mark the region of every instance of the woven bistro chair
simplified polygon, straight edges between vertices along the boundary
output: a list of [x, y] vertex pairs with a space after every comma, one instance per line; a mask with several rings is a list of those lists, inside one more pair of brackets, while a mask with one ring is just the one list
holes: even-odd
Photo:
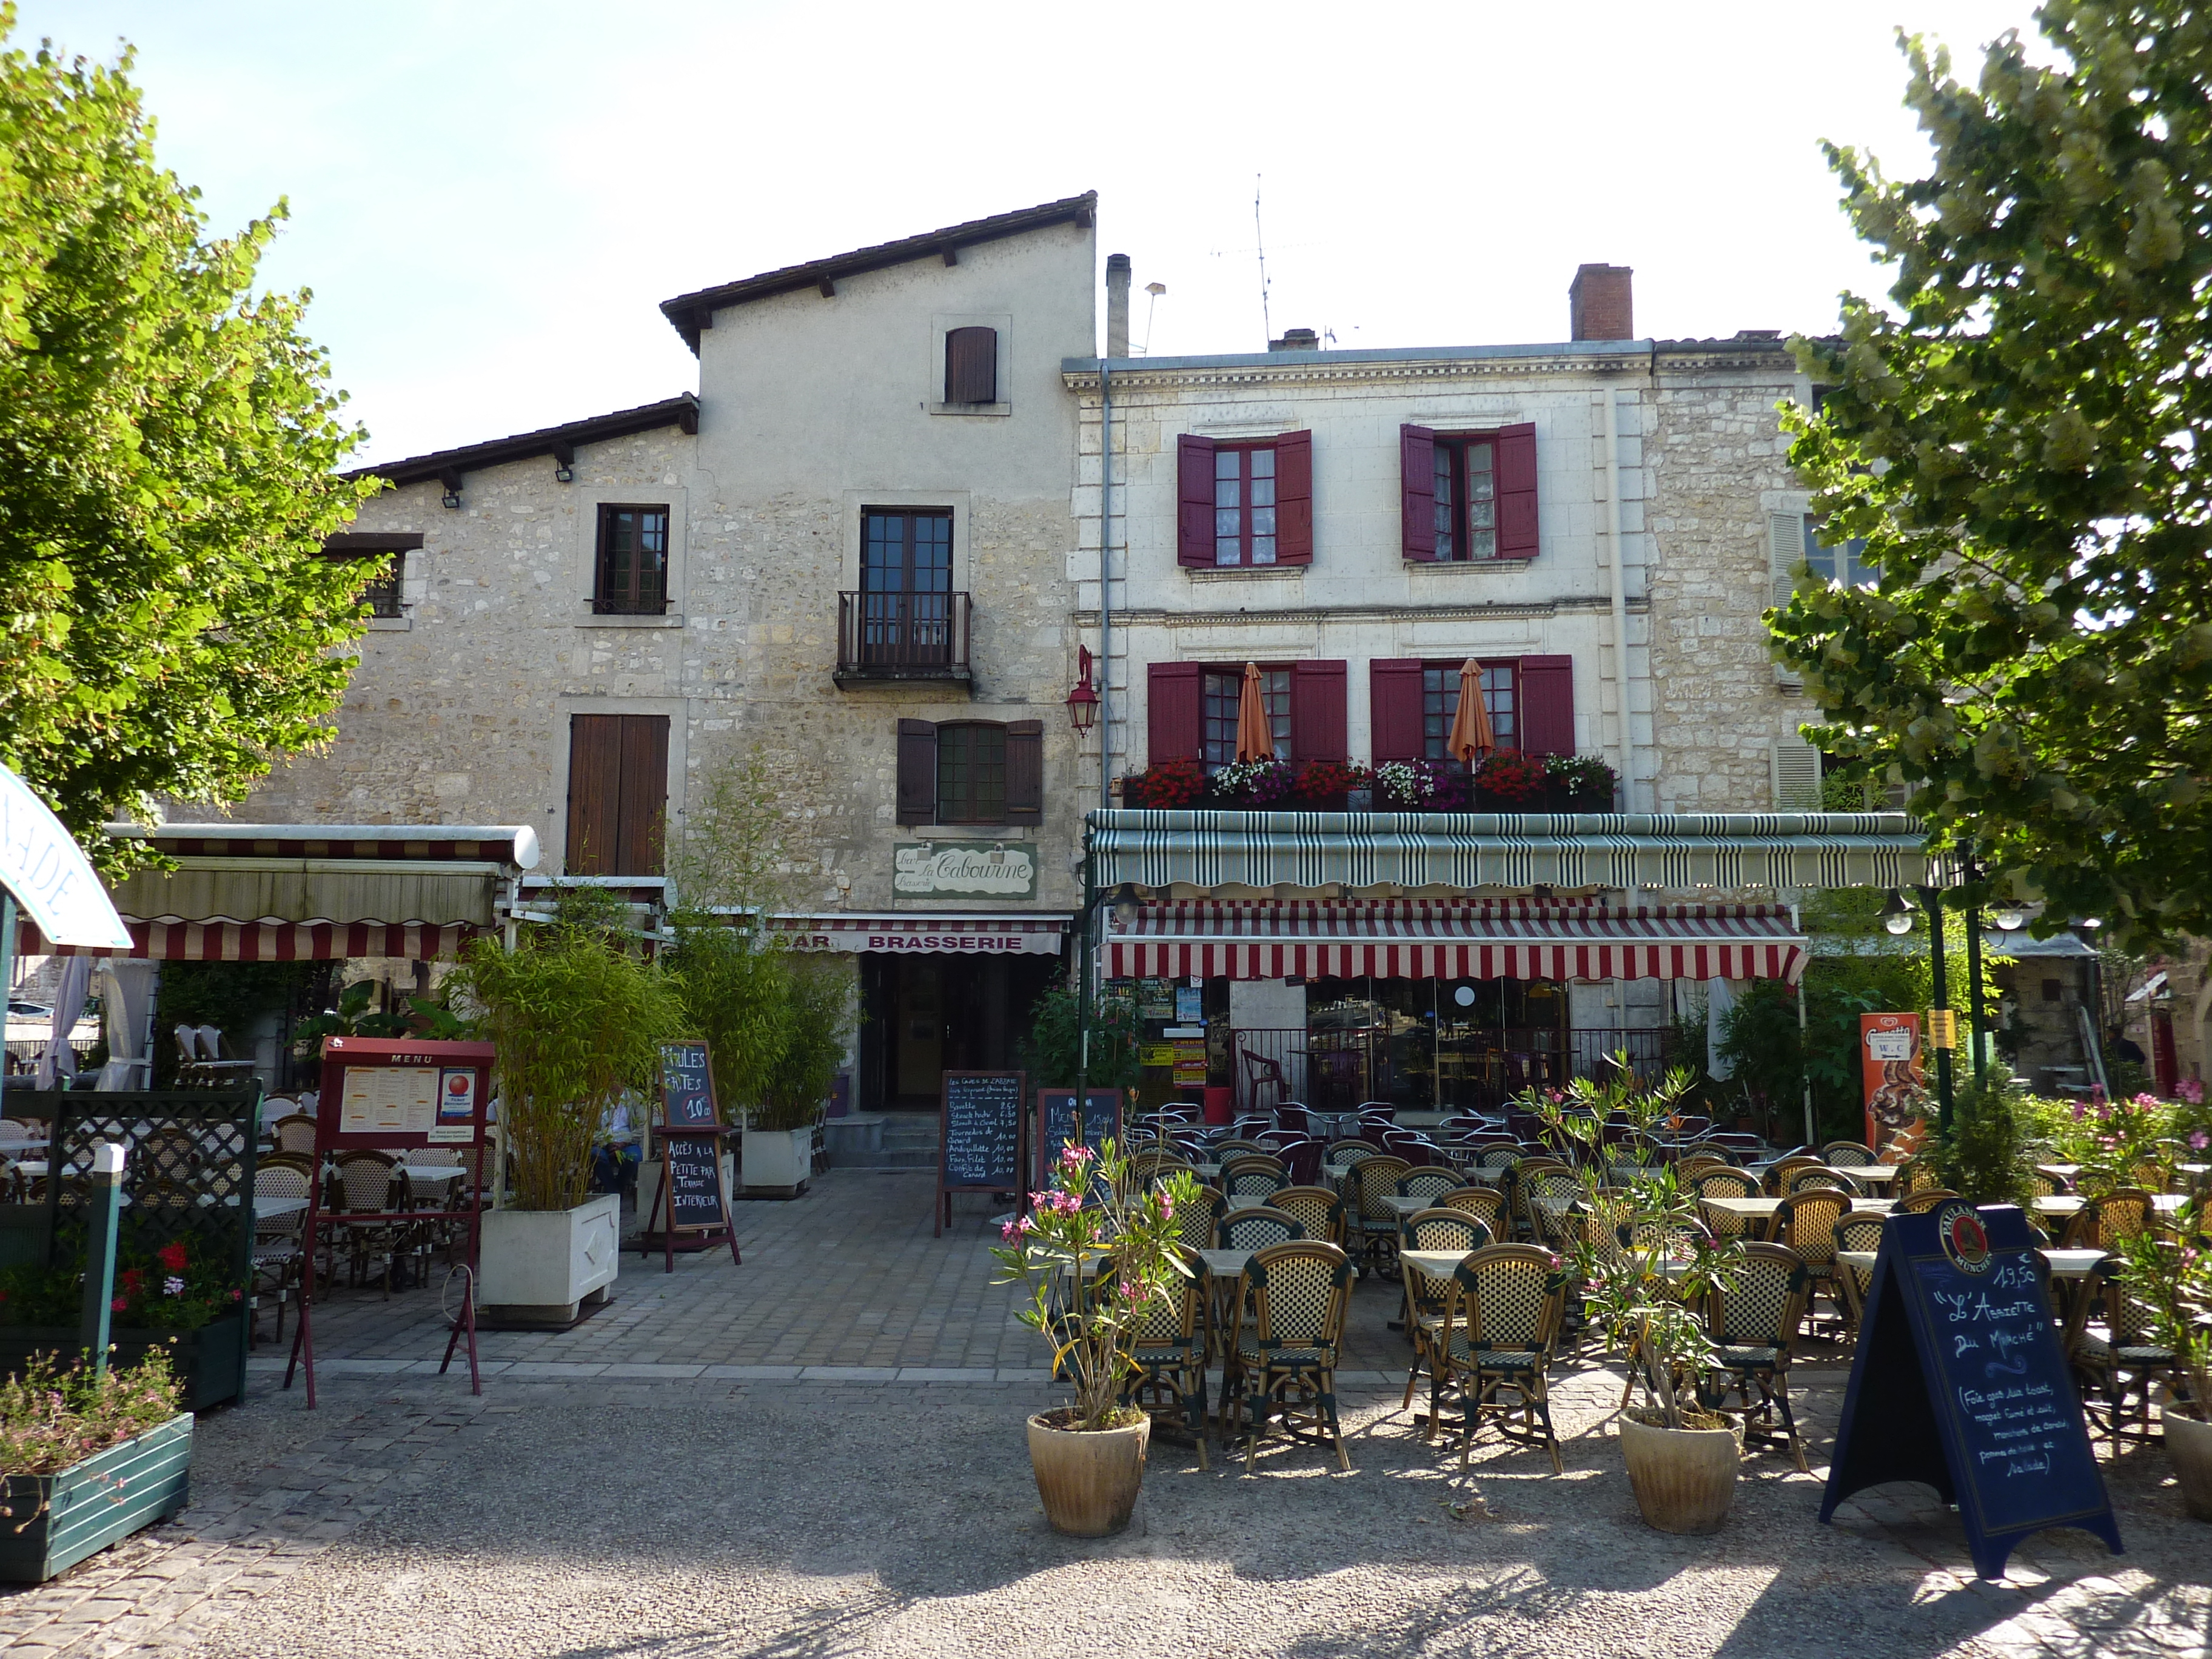
[[1353, 1183], [1357, 1197], [1352, 1217], [1362, 1257], [1371, 1260], [1379, 1270], [1388, 1272], [1394, 1264], [1399, 1216], [1387, 1200], [1399, 1195], [1399, 1183], [1413, 1167], [1404, 1159], [1389, 1154], [1379, 1154], [1362, 1161], [1354, 1170]]
[[1271, 1155], [1270, 1149], [1259, 1140], [1239, 1136], [1224, 1137], [1212, 1146], [1215, 1161], [1225, 1164], [1232, 1158], [1247, 1155]]
[[1194, 1200], [1177, 1206], [1169, 1220], [1176, 1242], [1188, 1250], [1197, 1251], [1213, 1248], [1214, 1231], [1227, 1206], [1224, 1195], [1217, 1188], [1201, 1186]]
[[1434, 1198], [1434, 1206], [1455, 1209], [1469, 1214], [1482, 1221], [1494, 1238], [1502, 1238], [1507, 1228], [1504, 1195], [1495, 1188], [1478, 1185], [1455, 1188]]
[[1431, 1361], [1426, 1344], [1441, 1329], [1444, 1306], [1451, 1291], [1451, 1275], [1434, 1276], [1404, 1261], [1405, 1250], [1455, 1251], [1463, 1256], [1493, 1242], [1489, 1228], [1478, 1218], [1457, 1210], [1434, 1208], [1416, 1212], [1401, 1223], [1400, 1247], [1406, 1328], [1413, 1350], [1401, 1409], [1409, 1409], [1420, 1372]]
[[1130, 1178], [1141, 1188], [1147, 1188], [1157, 1182], [1164, 1181], [1178, 1173], [1188, 1173], [1196, 1177], [1196, 1171], [1192, 1163], [1174, 1152], [1149, 1152], [1138, 1154], [1130, 1162]]
[[1847, 1164], [1865, 1166], [1871, 1166], [1877, 1161], [1872, 1148], [1861, 1142], [1846, 1139], [1837, 1139], [1827, 1143], [1820, 1148], [1820, 1156], [1825, 1162], [1832, 1165]]
[[1824, 1287], [1829, 1295], [1836, 1324], [1840, 1329], [1847, 1318], [1843, 1293], [1836, 1279], [1835, 1224], [1851, 1211], [1848, 1194], [1821, 1188], [1810, 1188], [1784, 1200], [1774, 1218], [1770, 1242], [1788, 1247], [1802, 1260], [1808, 1275], [1805, 1317], [1809, 1322], [1814, 1316], [1813, 1295]]
[[1435, 1437], [1437, 1401], [1443, 1389], [1456, 1388], [1462, 1405], [1462, 1468], [1466, 1468], [1476, 1430], [1484, 1417], [1495, 1417], [1508, 1440], [1524, 1444], [1541, 1443], [1548, 1449], [1555, 1474], [1564, 1469], [1549, 1414], [1546, 1376], [1564, 1313], [1568, 1276], [1550, 1251], [1527, 1244], [1499, 1243], [1479, 1249], [1458, 1266], [1440, 1327], [1431, 1340], [1431, 1407], [1426, 1438]]
[[1834, 1246], [1838, 1255], [1834, 1277], [1842, 1291], [1847, 1327], [1856, 1331], [1863, 1327], [1866, 1300], [1871, 1290], [1874, 1269], [1845, 1264], [1839, 1259], [1842, 1251], [1880, 1251], [1885, 1217], [1875, 1212], [1855, 1212], [1838, 1218], [1833, 1224]]
[[1718, 1388], [1700, 1384], [1698, 1403], [1710, 1412], [1724, 1406], [1732, 1394], [1741, 1398], [1745, 1443], [1786, 1448], [1799, 1473], [1808, 1473], [1788, 1391], [1787, 1375], [1791, 1349], [1809, 1304], [1810, 1273], [1797, 1252], [1777, 1243], [1748, 1243], [1730, 1285], [1707, 1292], [1701, 1312], [1714, 1350], [1708, 1362], [1707, 1378], [1726, 1378]]
[[2141, 1188], [2112, 1188], [2087, 1202], [2071, 1221], [2065, 1235], [2069, 1248], [2093, 1248], [2112, 1252], [2118, 1249], [2120, 1238], [2151, 1230], [2155, 1224], [2156, 1212], [2150, 1193]]
[[1825, 1188], [1854, 1196], [1859, 1195], [1860, 1189], [1857, 1182], [1839, 1170], [1824, 1165], [1800, 1166], [1790, 1172], [1783, 1182], [1780, 1196], [1789, 1196], [1816, 1188]]
[[1939, 1186], [1921, 1188], [1895, 1203], [1892, 1213], [1917, 1214], [1927, 1212], [1943, 1203], [1959, 1198], [1960, 1194], [1949, 1189]]
[[1412, 1170], [1397, 1182], [1397, 1195], [1403, 1197], [1419, 1197], [1436, 1204], [1444, 1194], [1456, 1189], [1462, 1183], [1458, 1172], [1448, 1167], [1417, 1167]]
[[2065, 1184], [2058, 1177], [2031, 1166], [2021, 1177], [2022, 1187], [2031, 1198], [2056, 1196], [2065, 1191]]
[[1686, 1187], [1693, 1185], [1697, 1176], [1707, 1170], [1730, 1168], [1726, 1159], [1709, 1152], [1694, 1152], [1680, 1157], [1674, 1161], [1674, 1167], [1678, 1182]]
[[1571, 1219], [1572, 1206], [1585, 1191], [1579, 1178], [1562, 1164], [1536, 1170], [1525, 1164], [1518, 1172], [1515, 1189], [1525, 1225], [1534, 1241], [1554, 1250], [1571, 1244], [1574, 1224]]
[[1281, 1159], [1269, 1155], [1248, 1153], [1223, 1158], [1218, 1186], [1231, 1201], [1249, 1198], [1267, 1198], [1288, 1183], [1286, 1167]]
[[1766, 1192], [1769, 1196], [1786, 1196], [1788, 1192], [1787, 1183], [1790, 1176], [1800, 1169], [1822, 1167], [1824, 1162], [1820, 1158], [1807, 1153], [1797, 1153], [1784, 1157], [1776, 1161], [1765, 1173]]
[[1255, 1251], [1273, 1244], [1307, 1237], [1303, 1224], [1294, 1216], [1270, 1207], [1249, 1207], [1227, 1211], [1217, 1223], [1212, 1249]]
[[349, 1261], [349, 1282], [356, 1287], [365, 1282], [368, 1264], [379, 1255], [384, 1255], [384, 1292], [388, 1299], [395, 1258], [401, 1253], [402, 1224], [381, 1220], [357, 1221], [349, 1219], [348, 1212], [390, 1212], [392, 1208], [395, 1159], [388, 1154], [371, 1150], [356, 1150], [341, 1154], [337, 1158], [335, 1180], [337, 1202], [331, 1218], [334, 1236], [345, 1238]]
[[1206, 1279], [1202, 1263], [1189, 1251], [1177, 1250], [1177, 1260], [1183, 1269], [1163, 1295], [1150, 1300], [1134, 1319], [1128, 1350], [1133, 1372], [1124, 1381], [1121, 1400], [1143, 1408], [1157, 1425], [1176, 1422], [1193, 1437], [1202, 1470], [1208, 1469], [1208, 1352]]
[[1327, 1144], [1322, 1162], [1326, 1164], [1352, 1164], [1379, 1153], [1380, 1148], [1359, 1139], [1340, 1139]]
[[1916, 1156], [1905, 1160], [1899, 1165], [1899, 1173], [1893, 1181], [1893, 1190], [1901, 1200], [1922, 1192], [1942, 1188], [1943, 1183], [1940, 1170], [1929, 1158]]
[[[2078, 1288], [2067, 1323], [2064, 1340], [2084, 1407], [2102, 1418], [2117, 1455], [2124, 1438], [2153, 1440], [2149, 1413], [2152, 1399], [2162, 1385], [2173, 1394], [2187, 1394], [2178, 1371], [2179, 1355], [2153, 1340], [2148, 1309], [2128, 1291], [2121, 1278], [2122, 1263], [2111, 1256], [2092, 1266], [2090, 1279]], [[2128, 1428], [2130, 1396], [2138, 1399], [2140, 1411], [2136, 1427]], [[2092, 1309], [2100, 1304], [2106, 1315], [2101, 1328], [2091, 1327]]]
[[1244, 1286], [1225, 1352], [1223, 1401], [1224, 1419], [1233, 1401], [1243, 1407], [1247, 1436], [1247, 1472], [1255, 1469], [1259, 1439], [1274, 1424], [1293, 1441], [1333, 1444], [1340, 1471], [1351, 1468], [1342, 1440], [1334, 1392], [1334, 1378], [1350, 1299], [1352, 1266], [1344, 1252], [1321, 1240], [1295, 1240], [1257, 1250], [1244, 1272]]
[[276, 1149], [280, 1152], [313, 1156], [317, 1147], [317, 1127], [315, 1117], [303, 1113], [297, 1113], [278, 1120], [275, 1126]]
[[1304, 1228], [1305, 1237], [1324, 1240], [1348, 1250], [1346, 1205], [1332, 1188], [1316, 1185], [1285, 1187], [1276, 1191], [1268, 1202], [1271, 1208], [1294, 1217]]
[[[275, 1340], [282, 1343], [285, 1302], [296, 1294], [305, 1275], [306, 1257], [302, 1245], [305, 1211], [257, 1221], [252, 1253], [252, 1301], [248, 1312], [250, 1329], [257, 1328], [263, 1296], [270, 1297], [275, 1309]], [[307, 1201], [313, 1198], [313, 1174], [307, 1160], [277, 1153], [256, 1163], [255, 1196]]]

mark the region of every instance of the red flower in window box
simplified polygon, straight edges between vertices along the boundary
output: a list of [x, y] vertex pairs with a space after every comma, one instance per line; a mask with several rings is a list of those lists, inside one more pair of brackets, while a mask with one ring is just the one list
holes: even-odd
[[1185, 809], [1196, 805], [1204, 793], [1206, 781], [1202, 768], [1194, 759], [1181, 758], [1156, 762], [1143, 771], [1123, 779], [1123, 801], [1129, 807], [1163, 810]]
[[172, 1273], [183, 1273], [187, 1264], [186, 1245], [181, 1241], [175, 1241], [161, 1248], [156, 1253], [156, 1258], [161, 1267]]
[[1299, 805], [1319, 810], [1343, 810], [1346, 795], [1352, 790], [1370, 787], [1373, 780], [1368, 769], [1348, 762], [1306, 762], [1297, 769], [1293, 796]]
[[1540, 806], [1547, 793], [1547, 781], [1542, 763], [1513, 751], [1498, 751], [1485, 761], [1474, 777], [1479, 805], [1511, 811], [1529, 810]]

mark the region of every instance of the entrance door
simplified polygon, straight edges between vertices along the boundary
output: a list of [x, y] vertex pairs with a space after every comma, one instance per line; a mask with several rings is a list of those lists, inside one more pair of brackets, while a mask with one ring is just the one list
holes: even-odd
[[896, 1041], [893, 1071], [897, 1095], [935, 1097], [939, 1090], [946, 1030], [940, 964], [909, 959], [898, 964], [902, 969], [896, 997]]
[[931, 1109], [939, 1104], [943, 1070], [1007, 1070], [1025, 1065], [1021, 1040], [1037, 999], [1060, 968], [1060, 957], [1030, 954], [985, 957], [932, 953], [889, 957], [871, 952], [861, 957], [860, 1103], [862, 1109]]
[[872, 665], [944, 666], [951, 661], [951, 518], [949, 513], [872, 511], [864, 514], [861, 574], [863, 615], [860, 645], [862, 664]]

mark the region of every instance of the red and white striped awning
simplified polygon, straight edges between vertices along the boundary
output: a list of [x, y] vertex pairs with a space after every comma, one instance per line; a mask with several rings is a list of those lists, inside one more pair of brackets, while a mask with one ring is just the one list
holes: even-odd
[[933, 915], [910, 913], [872, 914], [842, 912], [810, 915], [775, 915], [766, 920], [769, 935], [790, 950], [878, 954], [914, 952], [1059, 955], [1071, 919], [1066, 915]]
[[127, 951], [52, 945], [27, 923], [19, 931], [18, 951], [24, 956], [47, 954], [131, 957], [161, 960], [265, 962], [384, 957], [426, 961], [455, 958], [468, 940], [484, 930], [463, 923], [444, 924], [319, 921], [295, 922], [269, 918], [247, 923], [222, 921], [141, 920], [125, 917], [133, 947]]
[[1807, 943], [1783, 907], [1741, 905], [1621, 907], [1512, 902], [1482, 903], [1413, 901], [1276, 902], [1196, 901], [1144, 905], [1129, 930], [1108, 936], [1104, 973], [1109, 978], [1195, 975], [1244, 979], [1371, 977], [1562, 980], [1759, 978], [1796, 981], [1807, 960]]

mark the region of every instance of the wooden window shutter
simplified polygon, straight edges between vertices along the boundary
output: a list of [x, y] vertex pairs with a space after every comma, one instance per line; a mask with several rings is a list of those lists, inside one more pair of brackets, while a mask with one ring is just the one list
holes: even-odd
[[1284, 564], [1310, 564], [1314, 552], [1312, 464], [1312, 435], [1310, 430], [1285, 434], [1275, 441], [1278, 518], [1277, 562]]
[[618, 825], [618, 864], [611, 874], [654, 876], [662, 875], [669, 726], [667, 716], [625, 715], [621, 717], [622, 776]]
[[1420, 759], [1425, 750], [1423, 727], [1423, 662], [1419, 659], [1372, 659], [1370, 663], [1370, 756], [1375, 763]]
[[1496, 438], [1498, 557], [1531, 558], [1539, 552], [1536, 436], [1533, 422], [1500, 428]]
[[1291, 693], [1291, 753], [1297, 761], [1344, 761], [1348, 759], [1346, 701], [1346, 663], [1342, 660], [1302, 661], [1292, 665]]
[[897, 722], [896, 747], [896, 820], [902, 824], [933, 823], [936, 815], [938, 771], [936, 725], [932, 721], [902, 719]]
[[1771, 747], [1773, 790], [1776, 811], [1815, 811], [1821, 806], [1821, 767], [1820, 752], [1799, 736], [1774, 738]]
[[1196, 663], [1154, 663], [1148, 665], [1148, 763], [1154, 763], [1170, 759], [1199, 759], [1202, 745], [1201, 669]]
[[1435, 487], [1435, 432], [1431, 428], [1406, 423], [1401, 427], [1401, 546], [1404, 559], [1432, 562], [1436, 556]]
[[996, 360], [996, 331], [991, 327], [970, 326], [949, 330], [945, 338], [946, 353], [945, 400], [947, 404], [992, 404], [997, 402]]
[[1522, 752], [1533, 756], [1575, 754], [1577, 749], [1574, 714], [1572, 658], [1565, 655], [1521, 657], [1518, 663], [1521, 695], [1520, 737]]
[[573, 877], [612, 873], [618, 860], [622, 744], [620, 715], [572, 715], [567, 814], [566, 872]]
[[1772, 606], [1779, 608], [1790, 603], [1797, 572], [1806, 562], [1803, 514], [1776, 512], [1767, 514], [1769, 571]]
[[1008, 823], [1042, 822], [1043, 786], [1042, 723], [1037, 720], [1009, 722], [1006, 728], [1005, 812]]
[[1177, 439], [1178, 489], [1179, 507], [1177, 547], [1178, 564], [1186, 567], [1212, 567], [1215, 565], [1214, 509], [1214, 441], [1184, 434]]

